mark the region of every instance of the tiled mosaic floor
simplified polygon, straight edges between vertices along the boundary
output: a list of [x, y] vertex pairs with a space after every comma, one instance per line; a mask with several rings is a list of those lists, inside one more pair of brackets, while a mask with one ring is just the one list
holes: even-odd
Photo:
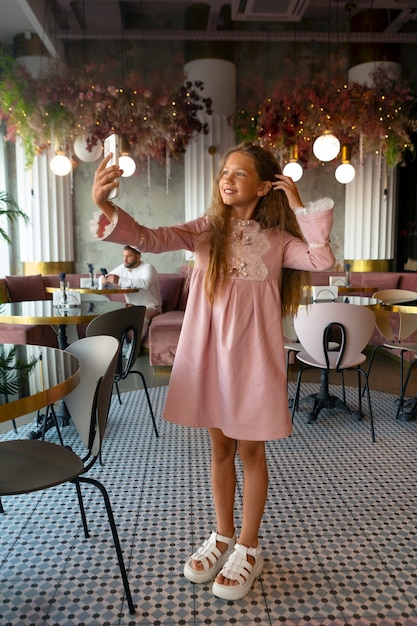
[[[84, 539], [74, 489], [70, 484], [39, 494], [3, 499], [6, 513], [0, 517], [1, 549], [0, 572], [0, 622], [1, 626], [72, 625], [223, 625], [358, 626], [417, 625], [417, 424], [394, 421], [393, 396], [373, 393], [377, 443], [371, 444], [368, 422], [334, 411], [323, 411], [314, 425], [308, 425], [300, 410], [292, 438], [267, 444], [271, 484], [261, 537], [266, 562], [263, 575], [246, 598], [234, 603], [213, 598], [209, 585], [194, 586], [182, 577], [182, 564], [192, 549], [207, 537], [214, 524], [209, 485], [209, 446], [206, 432], [183, 429], [160, 421], [165, 394], [165, 387], [150, 389], [161, 435], [156, 439], [141, 390], [124, 394], [121, 408], [114, 397], [103, 454], [104, 465], [93, 470], [108, 488], [113, 504], [137, 612], [133, 617], [128, 614], [110, 533], [99, 496], [92, 490], [88, 505], [91, 538]], [[70, 426], [63, 430], [65, 443], [71, 444], [74, 436]], [[23, 436], [30, 426], [20, 427], [18, 435]], [[15, 436], [12, 431], [1, 438]]]

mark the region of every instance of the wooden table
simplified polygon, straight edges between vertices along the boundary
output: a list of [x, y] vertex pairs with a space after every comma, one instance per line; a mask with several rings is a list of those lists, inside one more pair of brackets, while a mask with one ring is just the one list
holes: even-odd
[[77, 324], [88, 323], [97, 316], [107, 312], [123, 308], [127, 305], [123, 302], [87, 300], [83, 300], [79, 305], [59, 308], [54, 305], [52, 300], [38, 300], [3, 304], [0, 311], [0, 323], [15, 324], [54, 325], [58, 325], [58, 344], [60, 349], [63, 350], [67, 347], [67, 339], [66, 328], [67, 324]]
[[[136, 293], [141, 290], [138, 288], [129, 288], [107, 287], [100, 288], [96, 287], [70, 287], [67, 291], [68, 293], [75, 292], [85, 294], [98, 294], [105, 295], [123, 294]], [[45, 290], [48, 293], [52, 293], [61, 291], [60, 287], [46, 287]]]
[[[41, 409], [62, 399], [78, 385], [79, 381], [80, 363], [74, 355], [58, 349], [43, 346], [25, 345], [15, 345], [5, 344], [0, 346], [1, 353], [8, 355], [14, 348], [16, 355], [16, 359], [27, 363], [36, 358], [36, 364], [30, 372], [21, 374], [22, 381], [18, 392], [13, 395], [0, 394], [0, 422], [8, 421]], [[0, 368], [0, 377], [3, 375]]]

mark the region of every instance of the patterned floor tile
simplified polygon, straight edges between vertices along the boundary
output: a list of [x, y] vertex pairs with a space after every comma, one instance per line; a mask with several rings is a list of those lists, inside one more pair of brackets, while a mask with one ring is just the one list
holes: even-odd
[[[209, 584], [193, 585], [182, 576], [183, 563], [216, 526], [210, 487], [210, 443], [206, 431], [181, 428], [160, 420], [167, 388], [159, 387], [149, 389], [157, 420], [160, 437], [155, 436], [143, 391], [122, 393], [123, 405], [113, 400], [103, 452], [103, 465], [97, 464], [90, 473], [104, 483], [110, 495], [137, 612], [134, 617], [128, 614], [108, 521], [100, 493], [89, 486], [82, 486], [91, 536], [84, 539], [75, 491], [69, 484], [45, 492], [3, 499], [6, 512], [0, 519], [0, 624], [7, 626], [84, 626], [178, 626], [223, 625], [300, 626], [417, 626], [417, 544], [415, 526], [417, 515], [417, 473], [415, 469], [417, 425], [395, 421], [394, 395], [372, 393], [377, 441], [370, 441], [369, 422], [335, 411], [323, 411], [315, 424], [308, 424], [301, 412], [296, 414], [294, 434], [287, 439], [266, 444], [271, 484], [260, 537], [265, 557], [264, 572], [247, 597], [235, 603], [214, 598]], [[242, 492], [242, 467], [237, 461], [236, 525], [239, 530]], [[63, 429], [65, 443], [79, 449], [72, 426]], [[27, 425], [0, 438], [22, 437]], [[47, 439], [58, 442], [56, 435], [51, 431]], [[349, 392], [348, 401], [356, 402], [357, 397]], [[305, 394], [314, 388], [305, 384]]]

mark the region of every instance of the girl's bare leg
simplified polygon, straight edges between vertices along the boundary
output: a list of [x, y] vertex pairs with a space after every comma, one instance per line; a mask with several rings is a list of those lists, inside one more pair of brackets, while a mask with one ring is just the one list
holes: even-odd
[[[234, 503], [236, 483], [235, 458], [237, 446], [236, 440], [226, 437], [220, 429], [209, 429], [211, 441], [211, 456], [212, 460], [211, 471], [213, 497], [216, 515], [217, 531], [220, 535], [227, 537], [233, 537], [235, 531], [234, 520]], [[203, 569], [201, 562], [192, 560], [190, 565], [195, 570]], [[217, 542], [218, 549], [223, 552], [227, 549], [227, 545], [223, 542]]]
[[[268, 472], [265, 455], [265, 446], [264, 442], [245, 441], [240, 441], [238, 450], [243, 466], [244, 481], [243, 490], [243, 507], [242, 526], [238, 542], [247, 547], [257, 547], [259, 529], [265, 506], [268, 487]], [[230, 580], [219, 574], [215, 580], [221, 584], [238, 584], [237, 581]], [[248, 555], [248, 559], [253, 565], [255, 561], [254, 557]]]

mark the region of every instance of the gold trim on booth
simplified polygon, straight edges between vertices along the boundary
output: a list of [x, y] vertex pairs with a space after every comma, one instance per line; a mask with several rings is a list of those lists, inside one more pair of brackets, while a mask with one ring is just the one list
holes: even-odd
[[392, 260], [354, 260], [345, 260], [343, 264], [350, 264], [350, 272], [389, 272], [393, 270], [391, 268], [392, 264]]
[[54, 274], [59, 274], [63, 272], [67, 274], [74, 273], [73, 271], [74, 261], [68, 262], [41, 262], [43, 261], [36, 262], [23, 262], [23, 271], [25, 276], [35, 275], [39, 274], [43, 275]]

